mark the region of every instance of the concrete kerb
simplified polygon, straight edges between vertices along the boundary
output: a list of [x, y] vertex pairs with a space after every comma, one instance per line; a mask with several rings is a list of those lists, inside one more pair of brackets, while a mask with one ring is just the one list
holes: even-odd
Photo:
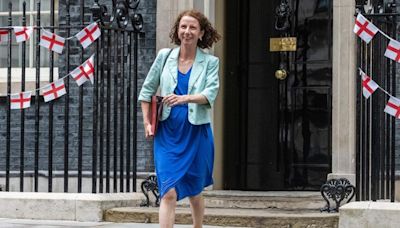
[[53, 220], [68, 220], [73, 221], [96, 222], [103, 221], [103, 215], [105, 210], [117, 207], [133, 207], [138, 206], [144, 199], [143, 193], [107, 193], [101, 194], [79, 193], [43, 193], [21, 192], [0, 192], [0, 213], [2, 218], [30, 219]]
[[342, 206], [339, 210], [339, 228], [351, 228], [355, 227], [366, 228], [372, 227], [389, 228], [395, 228], [399, 227], [400, 221], [400, 203], [382, 202], [377, 202], [366, 201], [362, 202], [352, 202]]

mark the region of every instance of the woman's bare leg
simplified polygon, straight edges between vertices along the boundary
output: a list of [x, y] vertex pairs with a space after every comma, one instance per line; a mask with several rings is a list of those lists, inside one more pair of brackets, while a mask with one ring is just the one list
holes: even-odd
[[202, 228], [204, 213], [204, 200], [201, 194], [198, 195], [193, 197], [189, 197], [191, 210], [192, 211], [193, 227], [196, 228]]
[[171, 189], [162, 197], [159, 212], [159, 223], [161, 228], [173, 228], [173, 227], [175, 220], [175, 212], [177, 196], [175, 189]]

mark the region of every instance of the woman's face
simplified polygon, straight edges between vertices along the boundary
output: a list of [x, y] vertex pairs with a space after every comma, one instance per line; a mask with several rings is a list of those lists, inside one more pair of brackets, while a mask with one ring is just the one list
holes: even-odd
[[188, 16], [183, 16], [180, 21], [178, 31], [178, 37], [181, 42], [181, 45], [193, 45], [197, 46], [197, 43], [199, 39], [200, 38], [204, 35], [204, 31], [201, 31], [200, 25], [198, 21], [194, 17]]

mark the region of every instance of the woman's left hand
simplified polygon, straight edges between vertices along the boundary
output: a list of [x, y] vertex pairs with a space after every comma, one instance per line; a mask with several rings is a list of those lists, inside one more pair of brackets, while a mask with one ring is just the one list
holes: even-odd
[[165, 104], [171, 107], [172, 106], [181, 105], [179, 104], [184, 104], [188, 103], [187, 95], [183, 95], [169, 94], [171, 95], [164, 96], [163, 100], [161, 101]]

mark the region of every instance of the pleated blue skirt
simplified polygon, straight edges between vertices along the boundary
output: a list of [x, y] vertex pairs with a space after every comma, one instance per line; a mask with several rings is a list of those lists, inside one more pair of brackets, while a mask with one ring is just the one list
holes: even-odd
[[[159, 122], [157, 133], [154, 142], [154, 157], [159, 189], [161, 199], [170, 189], [175, 188], [177, 195], [177, 201], [186, 197], [195, 196], [202, 192], [203, 188], [213, 184], [212, 176], [214, 159], [214, 145], [213, 136], [210, 124], [196, 125], [192, 125], [188, 120], [188, 104], [172, 107], [170, 115], [166, 120]], [[185, 74], [178, 72], [178, 84], [174, 94], [180, 95], [187, 94], [188, 83], [191, 69]]]

